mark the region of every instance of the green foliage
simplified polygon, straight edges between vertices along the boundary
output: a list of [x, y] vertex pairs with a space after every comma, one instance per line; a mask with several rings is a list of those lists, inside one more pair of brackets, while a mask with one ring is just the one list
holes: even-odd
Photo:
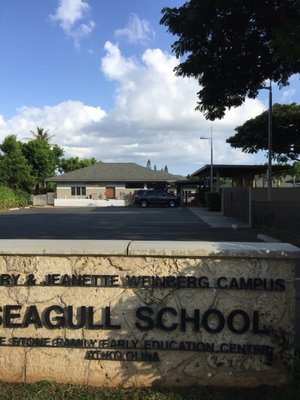
[[189, 174], [186, 176], [186, 179], [191, 180], [197, 180], [200, 179], [196, 176], [193, 176]]
[[183, 56], [183, 60], [175, 69], [177, 75], [196, 78], [200, 86], [198, 94], [199, 100], [197, 109], [204, 113], [207, 119], [223, 118], [226, 108], [241, 106], [246, 97], [255, 98], [267, 78], [283, 86], [287, 85], [289, 77], [293, 74], [300, 72], [300, 32], [299, 28], [300, 20], [300, 13], [299, 0], [279, 1], [227, 0], [188, 0], [179, 8], [164, 8], [161, 23], [167, 27], [169, 32], [178, 37], [172, 46], [173, 50], [178, 58]]
[[47, 142], [49, 142], [52, 137], [53, 139], [54, 135], [49, 136], [49, 130], [44, 130], [44, 128], [38, 127], [37, 126], [36, 131], [30, 131], [32, 135], [33, 135], [35, 139], [40, 140]]
[[18, 206], [23, 207], [25, 207], [29, 205], [30, 198], [30, 194], [27, 192], [23, 190], [19, 189], [15, 190], [14, 192], [17, 202]]
[[93, 157], [89, 159], [80, 159], [77, 157], [70, 157], [72, 158], [64, 159], [64, 158], [60, 160], [59, 167], [59, 172], [61, 173], [65, 173], [70, 172], [75, 170], [93, 165], [97, 163], [97, 160]]
[[11, 188], [15, 190], [19, 189], [24, 190], [29, 192], [31, 189], [34, 182], [32, 175], [32, 171], [30, 166], [27, 160], [22, 151], [22, 143], [18, 141], [14, 135], [10, 135], [5, 138], [3, 142], [0, 146], [0, 150], [2, 151], [2, 155], [0, 155], [0, 184]]
[[16, 207], [23, 207], [28, 206], [29, 202], [29, 194], [23, 191], [19, 190], [14, 191], [10, 188], [4, 186], [0, 186], [0, 209], [6, 209]]
[[221, 194], [218, 192], [206, 192], [205, 195], [205, 204], [209, 209], [211, 211], [220, 211], [221, 209]]
[[294, 162], [293, 169], [293, 174], [296, 178], [300, 178], [300, 162], [296, 162], [295, 164]]
[[[67, 172], [92, 165], [97, 163], [96, 158], [84, 159], [80, 159], [77, 157], [66, 159], [61, 159], [65, 151], [56, 144], [53, 145], [48, 142], [54, 136], [49, 136], [48, 131], [38, 127], [36, 132], [31, 131], [36, 138], [25, 143], [18, 141], [15, 135], [8, 135], [0, 146], [0, 185], [8, 187], [19, 193], [20, 190], [29, 193], [33, 192], [38, 193], [43, 193], [49, 191], [45, 184], [45, 179], [56, 174], [57, 171], [62, 172]], [[19, 199], [20, 205], [25, 204], [22, 194]], [[54, 188], [50, 186], [50, 190], [54, 190]]]
[[[294, 103], [289, 104], [274, 104], [272, 116], [272, 151], [272, 158], [280, 162], [285, 162], [289, 160], [298, 160], [300, 156], [300, 105]], [[233, 136], [226, 140], [233, 148], [241, 148], [244, 153], [256, 153], [261, 150], [268, 150], [268, 110], [258, 116], [245, 122], [242, 126], [237, 127], [234, 131], [238, 132]]]
[[44, 182], [46, 178], [54, 175], [55, 171], [58, 167], [60, 162], [60, 158], [63, 154], [63, 149], [56, 145], [53, 146], [48, 143], [48, 141], [40, 139], [35, 139], [23, 144], [22, 147], [23, 152], [28, 162], [31, 167], [32, 175], [34, 179], [35, 185], [35, 190], [37, 194], [43, 189], [45, 184]]

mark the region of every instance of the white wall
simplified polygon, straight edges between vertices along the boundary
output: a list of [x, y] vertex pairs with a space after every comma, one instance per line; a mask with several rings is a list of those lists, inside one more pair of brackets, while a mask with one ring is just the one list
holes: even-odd
[[120, 206], [125, 206], [125, 200], [118, 200], [114, 199], [108, 200], [103, 200], [81, 199], [55, 199], [54, 201], [54, 205], [56, 206], [77, 207], [99, 207]]

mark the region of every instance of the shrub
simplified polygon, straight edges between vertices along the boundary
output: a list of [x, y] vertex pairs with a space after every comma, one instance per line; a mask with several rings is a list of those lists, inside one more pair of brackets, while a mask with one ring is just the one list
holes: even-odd
[[205, 205], [212, 211], [220, 211], [221, 209], [221, 193], [217, 192], [206, 192], [205, 195]]
[[16, 190], [15, 193], [14, 191], [18, 206], [23, 207], [24, 207], [28, 206], [30, 198], [30, 196], [28, 192], [21, 190]]
[[0, 208], [4, 209], [14, 207], [20, 207], [18, 206], [24, 207], [28, 205], [29, 203], [29, 194], [26, 192], [20, 190], [14, 191], [10, 188], [5, 186], [0, 186]]

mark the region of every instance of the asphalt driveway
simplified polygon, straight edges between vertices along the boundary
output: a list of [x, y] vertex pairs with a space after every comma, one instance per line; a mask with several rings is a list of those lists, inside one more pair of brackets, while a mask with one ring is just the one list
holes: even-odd
[[178, 240], [231, 241], [257, 241], [257, 233], [250, 229], [213, 228], [193, 213], [187, 208], [150, 207], [145, 209], [137, 207], [81, 208], [66, 208], [53, 207], [49, 208], [34, 208], [0, 212], [0, 239], [117, 239], [140, 240]]

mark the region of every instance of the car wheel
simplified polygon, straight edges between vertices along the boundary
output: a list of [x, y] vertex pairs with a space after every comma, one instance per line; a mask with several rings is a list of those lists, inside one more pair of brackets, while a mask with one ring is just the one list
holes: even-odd
[[142, 205], [140, 206], [144, 208], [148, 207], [148, 201], [146, 200], [141, 200], [140, 205]]
[[176, 203], [174, 200], [170, 200], [168, 203], [169, 207], [175, 207]]

